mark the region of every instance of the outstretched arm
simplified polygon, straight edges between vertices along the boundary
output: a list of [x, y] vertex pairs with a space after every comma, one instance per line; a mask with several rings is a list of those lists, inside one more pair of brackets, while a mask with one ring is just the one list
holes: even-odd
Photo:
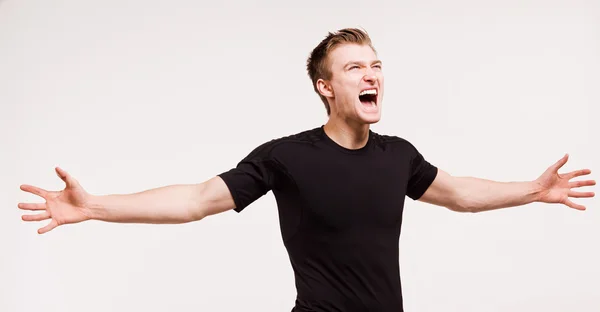
[[45, 233], [60, 225], [82, 222], [88, 220], [98, 220], [110, 222], [129, 223], [183, 223], [199, 220], [207, 216], [235, 208], [234, 202], [227, 186], [219, 176], [198, 184], [186, 184], [166, 186], [131, 194], [94, 196], [86, 192], [76, 179], [60, 168], [56, 168], [56, 173], [66, 184], [65, 189], [61, 191], [49, 191], [30, 185], [21, 185], [21, 190], [40, 196], [44, 199], [45, 203], [19, 203], [18, 208], [25, 210], [36, 211], [36, 214], [27, 214], [22, 216], [23, 221], [41, 221], [50, 219], [50, 223], [38, 230], [39, 235]]
[[202, 183], [196, 184], [183, 184], [164, 186], [132, 194], [95, 196], [91, 196], [87, 208], [91, 219], [111, 222], [130, 223], [153, 223], [158, 224], [191, 222], [200, 220], [207, 216], [235, 208], [233, 199], [223, 180], [219, 177], [214, 177]]
[[471, 177], [454, 177], [439, 169], [435, 180], [419, 200], [429, 203], [445, 207], [452, 210], [462, 212], [479, 212], [497, 209], [524, 205], [534, 202], [559, 203], [578, 210], [586, 210], [585, 206], [572, 202], [570, 198], [586, 198], [595, 196], [594, 192], [583, 192], [571, 190], [579, 187], [596, 185], [594, 180], [576, 181], [571, 181], [571, 179], [592, 173], [589, 169], [582, 169], [559, 175], [558, 170], [568, 161], [568, 155], [566, 155], [551, 166], [539, 177], [533, 181], [513, 182], [501, 182]]

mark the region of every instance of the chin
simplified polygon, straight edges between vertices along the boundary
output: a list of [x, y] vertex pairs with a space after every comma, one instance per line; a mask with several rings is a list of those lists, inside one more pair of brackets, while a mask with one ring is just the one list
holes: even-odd
[[376, 115], [378, 116], [361, 116], [359, 117], [361, 122], [365, 124], [374, 124], [380, 121], [381, 118], [380, 115]]

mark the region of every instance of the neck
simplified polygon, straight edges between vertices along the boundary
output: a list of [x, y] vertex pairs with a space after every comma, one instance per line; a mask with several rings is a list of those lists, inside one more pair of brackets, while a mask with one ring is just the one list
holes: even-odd
[[328, 137], [341, 146], [348, 149], [359, 149], [365, 146], [368, 141], [369, 129], [369, 124], [361, 124], [338, 120], [334, 118], [330, 118], [324, 126], [324, 130]]

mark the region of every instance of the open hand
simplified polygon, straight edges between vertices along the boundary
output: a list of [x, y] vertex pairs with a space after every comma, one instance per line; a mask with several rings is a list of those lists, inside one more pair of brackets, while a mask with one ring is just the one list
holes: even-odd
[[559, 175], [558, 170], [567, 162], [569, 154], [565, 154], [561, 159], [551, 166], [535, 181], [541, 188], [540, 197], [538, 201], [548, 203], [560, 203], [572, 208], [580, 210], [586, 210], [585, 206], [575, 203], [570, 200], [570, 197], [577, 198], [585, 198], [594, 197], [594, 192], [583, 192], [571, 190], [571, 189], [586, 186], [592, 186], [597, 183], [593, 180], [571, 181], [571, 179], [581, 176], [590, 174], [592, 170], [586, 169], [582, 169]]
[[49, 191], [30, 185], [21, 185], [20, 189], [24, 191], [37, 195], [45, 199], [46, 203], [19, 203], [18, 207], [24, 210], [39, 211], [39, 214], [27, 214], [22, 216], [22, 220], [27, 221], [42, 221], [51, 218], [51, 222], [38, 230], [39, 235], [45, 233], [60, 225], [79, 222], [89, 220], [88, 204], [90, 195], [80, 186], [78, 182], [65, 171], [57, 167], [56, 173], [66, 184], [65, 190], [59, 191]]

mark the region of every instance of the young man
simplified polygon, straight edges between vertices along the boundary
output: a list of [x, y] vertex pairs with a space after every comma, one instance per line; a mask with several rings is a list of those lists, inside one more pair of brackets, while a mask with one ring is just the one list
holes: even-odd
[[561, 203], [578, 210], [585, 210], [584, 206], [572, 202], [569, 197], [593, 197], [593, 192], [576, 192], [573, 188], [595, 185], [595, 180], [569, 181], [576, 177], [589, 174], [590, 170], [579, 170], [564, 174], [557, 173], [567, 160], [567, 154], [534, 181], [505, 183], [473, 178], [451, 176], [428, 162], [410, 142], [399, 137], [380, 135], [370, 130], [370, 125], [380, 120], [384, 86], [382, 66], [367, 34], [359, 29], [344, 29], [329, 35], [312, 51], [307, 66], [314, 88], [325, 105], [329, 118], [325, 125], [267, 142], [256, 148], [234, 168], [202, 183], [191, 185], [173, 185], [128, 195], [94, 196], [86, 192], [74, 178], [60, 168], [56, 168], [57, 175], [67, 184], [63, 191], [48, 191], [24, 184], [20, 189], [44, 197], [46, 203], [20, 203], [19, 209], [38, 210], [39, 214], [22, 216], [24, 221], [52, 220], [38, 231], [41, 235], [60, 225], [93, 219], [112, 222], [175, 223], [191, 222], [232, 209], [239, 212], [269, 191], [273, 191], [277, 201], [283, 241], [288, 252], [295, 275], [297, 295], [294, 311], [403, 311], [403, 305], [399, 272], [399, 241], [405, 197], [445, 207], [458, 212], [476, 212], [528, 204], [532, 202]]

